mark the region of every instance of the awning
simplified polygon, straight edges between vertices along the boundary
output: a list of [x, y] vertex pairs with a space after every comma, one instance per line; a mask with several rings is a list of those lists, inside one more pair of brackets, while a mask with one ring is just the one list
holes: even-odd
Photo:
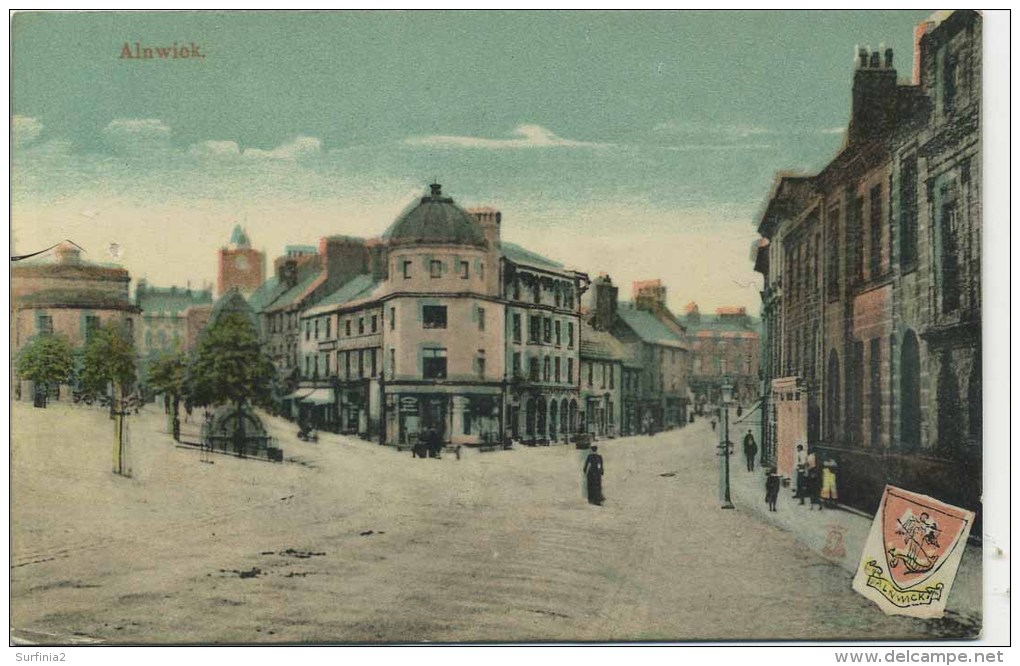
[[305, 397], [301, 398], [302, 402], [318, 405], [327, 405], [336, 403], [333, 389], [325, 388], [321, 388], [319, 389], [315, 389]]

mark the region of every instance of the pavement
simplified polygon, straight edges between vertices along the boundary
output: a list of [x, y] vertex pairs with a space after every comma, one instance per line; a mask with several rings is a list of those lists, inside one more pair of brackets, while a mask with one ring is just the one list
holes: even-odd
[[[740, 444], [741, 437], [730, 437], [735, 442], [734, 453], [730, 458], [731, 470], [731, 497], [737, 509], [753, 514], [759, 519], [790, 533], [813, 552], [837, 565], [847, 573], [848, 585], [856, 571], [874, 518], [848, 507], [813, 509], [808, 500], [802, 506], [795, 497], [793, 485], [781, 488], [776, 512], [769, 512], [764, 500], [765, 488], [765, 473], [756, 460], [754, 472], [748, 472]], [[980, 546], [968, 543], [946, 606], [946, 618], [967, 627], [980, 627], [982, 615], [982, 554]], [[756, 436], [756, 441], [761, 442], [760, 423], [755, 412], [734, 423], [733, 432], [740, 434], [752, 427]]]

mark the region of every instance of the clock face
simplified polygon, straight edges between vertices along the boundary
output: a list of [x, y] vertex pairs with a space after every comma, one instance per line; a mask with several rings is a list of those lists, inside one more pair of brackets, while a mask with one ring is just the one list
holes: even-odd
[[243, 255], [239, 255], [235, 257], [235, 265], [237, 269], [242, 270], [247, 270], [249, 266], [248, 256]]

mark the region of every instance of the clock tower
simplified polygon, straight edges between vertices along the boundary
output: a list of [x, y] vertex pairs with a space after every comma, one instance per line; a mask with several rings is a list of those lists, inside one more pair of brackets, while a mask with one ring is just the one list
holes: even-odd
[[246, 233], [240, 225], [235, 225], [228, 245], [219, 249], [217, 289], [218, 297], [236, 287], [243, 296], [247, 297], [261, 285], [265, 278], [265, 256], [263, 252], [253, 249]]

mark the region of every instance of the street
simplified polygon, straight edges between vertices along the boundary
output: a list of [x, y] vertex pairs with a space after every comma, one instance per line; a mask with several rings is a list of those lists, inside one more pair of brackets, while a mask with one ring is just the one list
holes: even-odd
[[676, 432], [598, 442], [606, 464], [604, 507], [589, 506], [583, 498], [581, 467], [586, 452], [562, 445], [422, 460], [377, 444], [324, 433], [317, 443], [299, 442], [293, 424], [267, 417], [267, 426], [284, 448], [285, 464], [217, 455], [204, 464], [198, 451], [173, 446], [161, 408], [149, 406], [130, 420], [132, 478], [111, 475], [112, 424], [104, 410], [55, 404], [41, 410], [16, 401], [12, 406], [12, 632], [17, 639], [40, 642], [185, 643], [316, 642], [843, 640], [918, 639], [937, 635], [936, 622], [886, 616], [850, 588], [851, 575], [800, 545], [793, 536], [741, 509], [723, 512], [718, 506], [715, 436], [705, 419]]

